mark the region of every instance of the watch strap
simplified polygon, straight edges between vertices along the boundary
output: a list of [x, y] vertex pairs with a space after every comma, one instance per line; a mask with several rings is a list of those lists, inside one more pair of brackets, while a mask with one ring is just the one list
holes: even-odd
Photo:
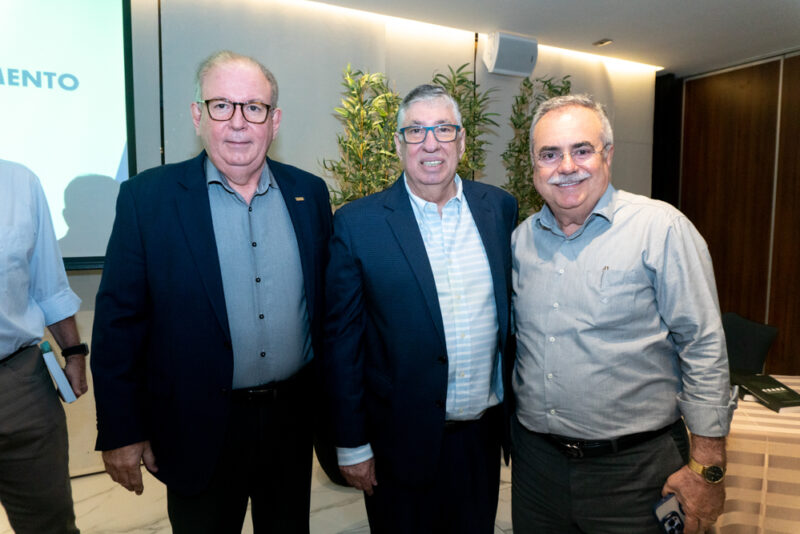
[[81, 355], [86, 356], [89, 352], [89, 346], [85, 343], [80, 343], [80, 344], [72, 346], [62, 349], [61, 353], [62, 357], [66, 357], [76, 355]]
[[[698, 462], [691, 457], [689, 459], [688, 466], [691, 470], [700, 475], [710, 484], [717, 484], [723, 481], [725, 475], [726, 469], [720, 466], [710, 465], [705, 465]], [[709, 476], [713, 471], [716, 476]], [[721, 471], [721, 476], [718, 475]]]

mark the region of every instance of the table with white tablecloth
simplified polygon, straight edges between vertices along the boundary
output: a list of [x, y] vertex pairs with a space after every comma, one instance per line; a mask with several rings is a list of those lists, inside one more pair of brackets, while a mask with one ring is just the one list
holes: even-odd
[[[734, 415], [727, 444], [728, 463], [726, 481], [727, 495], [725, 509], [716, 524], [716, 531], [720, 534], [800, 534], [800, 413], [777, 413], [756, 402], [741, 401]], [[775, 376], [779, 381], [800, 392], [800, 376]]]

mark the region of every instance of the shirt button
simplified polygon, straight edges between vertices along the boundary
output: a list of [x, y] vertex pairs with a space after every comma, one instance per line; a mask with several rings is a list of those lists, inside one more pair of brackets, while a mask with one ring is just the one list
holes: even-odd
[[548, 338], [548, 340], [550, 343], [554, 343], [555, 341], [555, 337], [552, 337], [552, 336]]
[[255, 242], [253, 242], [251, 243], [252, 247], [256, 247], [257, 245], [257, 243]]
[[558, 274], [561, 275], [563, 275], [565, 271], [564, 270], [563, 268], [562, 268], [558, 270]]
[[553, 374], [552, 373], [548, 373], [546, 376], [548, 380], [549, 380], [553, 378]]
[[262, 351], [260, 354], [260, 355], [262, 358], [266, 356], [266, 353]]
[[260, 283], [261, 279], [260, 277], [256, 277], [256, 280], [255, 278], [256, 283]]
[[556, 302], [553, 305], [554, 310], [559, 308], [559, 304], [560, 303]]
[[555, 409], [552, 409], [548, 412], [552, 415], [555, 415], [556, 411]]
[[252, 212], [253, 210], [252, 206], [249, 206], [248, 209], [249, 212]]
[[264, 319], [264, 314], [259, 314], [259, 319]]

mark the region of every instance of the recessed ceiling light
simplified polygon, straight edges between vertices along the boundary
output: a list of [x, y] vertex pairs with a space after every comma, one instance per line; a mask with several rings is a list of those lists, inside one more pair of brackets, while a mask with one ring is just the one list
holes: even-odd
[[598, 47], [602, 47], [613, 43], [613, 40], [608, 38], [604, 38], [592, 43], [592, 45]]

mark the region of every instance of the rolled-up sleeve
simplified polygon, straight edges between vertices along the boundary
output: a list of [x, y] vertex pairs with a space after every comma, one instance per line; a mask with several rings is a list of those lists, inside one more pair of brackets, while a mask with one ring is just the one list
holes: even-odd
[[659, 311], [669, 330], [679, 358], [682, 388], [677, 397], [679, 409], [692, 433], [709, 437], [721, 437], [728, 434], [732, 417], [737, 404], [737, 397], [730, 385], [726, 343], [722, 325], [711, 258], [706, 244], [701, 235], [685, 216], [681, 215], [673, 220], [666, 233], [656, 288]]
[[35, 218], [36, 229], [34, 246], [30, 261], [30, 296], [43, 311], [45, 324], [50, 325], [74, 315], [79, 309], [81, 301], [69, 286], [62, 258], [44, 193], [37, 180], [31, 180], [32, 212]]

